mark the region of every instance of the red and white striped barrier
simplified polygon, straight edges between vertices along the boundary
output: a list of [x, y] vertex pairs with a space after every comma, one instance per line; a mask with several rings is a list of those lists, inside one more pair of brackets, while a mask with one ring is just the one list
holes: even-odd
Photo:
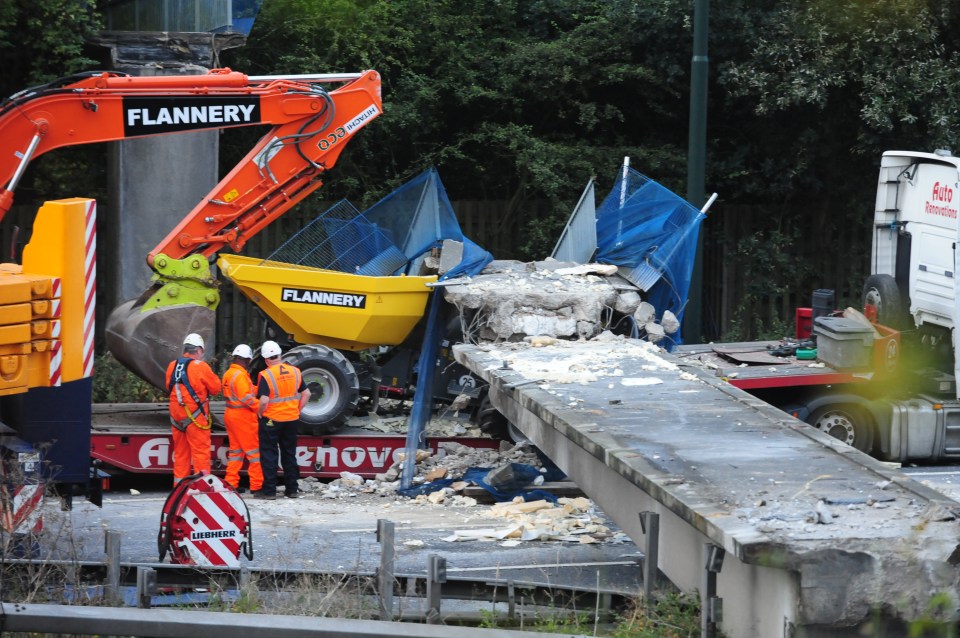
[[96, 204], [95, 200], [90, 200], [87, 205], [85, 220], [85, 245], [84, 268], [85, 285], [84, 296], [83, 341], [83, 377], [92, 376], [94, 361], [95, 305], [96, 301]]
[[249, 511], [240, 495], [228, 484], [215, 475], [189, 477], [176, 486], [166, 500], [161, 517], [161, 527], [158, 539], [158, 546], [161, 562], [169, 550], [172, 563], [208, 567], [218, 566], [239, 567], [241, 552], [251, 561], [253, 557]]

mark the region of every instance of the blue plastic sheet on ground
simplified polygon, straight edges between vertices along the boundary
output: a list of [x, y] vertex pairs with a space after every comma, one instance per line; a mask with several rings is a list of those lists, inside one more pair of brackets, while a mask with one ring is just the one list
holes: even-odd
[[[397, 490], [398, 494], [413, 498], [435, 492], [449, 486], [458, 481], [468, 481], [474, 483], [488, 492], [498, 502], [506, 502], [514, 500], [518, 496], [522, 497], [524, 501], [546, 500], [552, 503], [557, 503], [557, 497], [549, 492], [538, 489], [526, 489], [537, 476], [543, 475], [535, 466], [515, 463], [511, 465], [515, 479], [511, 484], [506, 485], [504, 489], [499, 489], [489, 484], [486, 480], [486, 475], [494, 468], [474, 467], [468, 468], [460, 478], [439, 479], [418, 486]], [[556, 478], [550, 479], [551, 471], [544, 475], [546, 480], [556, 480]]]

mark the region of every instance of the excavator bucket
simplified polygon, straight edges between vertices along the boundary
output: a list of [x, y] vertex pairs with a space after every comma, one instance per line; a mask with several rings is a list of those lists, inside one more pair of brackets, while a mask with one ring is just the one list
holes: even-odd
[[183, 338], [191, 332], [201, 335], [206, 343], [211, 343], [216, 317], [214, 309], [193, 304], [181, 304], [144, 310], [138, 299], [128, 301], [113, 310], [107, 321], [105, 333], [107, 347], [119, 362], [143, 379], [160, 388], [165, 388], [165, 376], [167, 365], [181, 355]]
[[207, 259], [189, 255], [183, 259], [172, 259], [160, 253], [154, 261], [153, 286], [145, 291], [139, 298], [127, 301], [115, 308], [108, 318], [105, 333], [107, 347], [117, 360], [141, 378], [162, 389], [166, 384], [165, 375], [168, 364], [181, 355], [184, 336], [190, 333], [198, 333], [206, 343], [211, 345], [216, 319], [215, 311], [220, 299], [218, 290], [219, 282], [212, 276]]

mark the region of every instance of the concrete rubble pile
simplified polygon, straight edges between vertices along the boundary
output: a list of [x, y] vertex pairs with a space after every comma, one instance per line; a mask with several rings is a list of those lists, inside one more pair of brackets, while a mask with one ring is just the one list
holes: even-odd
[[[500, 541], [501, 545], [509, 547], [525, 541], [556, 541], [581, 543], [614, 542], [628, 542], [624, 533], [610, 529], [602, 515], [596, 512], [594, 503], [586, 498], [559, 498], [555, 504], [545, 500], [524, 502], [521, 496], [510, 502], [498, 503], [491, 506], [479, 506], [476, 499], [460, 493], [473, 483], [463, 480], [455, 480], [447, 487], [409, 499], [397, 496], [403, 459], [401, 455], [391, 468], [374, 479], [366, 479], [354, 473], [342, 472], [340, 478], [324, 483], [312, 477], [300, 480], [301, 489], [315, 498], [340, 500], [374, 496], [395, 499], [427, 507], [475, 508], [478, 512], [469, 518], [495, 518], [503, 523], [496, 527], [455, 531], [448, 541]], [[500, 450], [471, 448], [454, 442], [441, 442], [437, 455], [422, 449], [417, 454], [415, 485], [439, 479], [455, 479], [469, 468], [490, 466], [492, 475], [514, 463], [541, 468], [539, 457], [527, 443], [513, 444], [503, 442]]]
[[[566, 398], [572, 408], [577, 400], [575, 388], [565, 386], [585, 385], [601, 378], [616, 378], [615, 382], [608, 383], [608, 388], [613, 389], [618, 386], [631, 387], [660, 384], [663, 380], [656, 376], [658, 372], [677, 371], [677, 365], [663, 358], [660, 348], [649, 342], [634, 340], [605, 331], [589, 341], [602, 345], [600, 349], [583, 350], [574, 347], [571, 341], [555, 340], [541, 343], [545, 354], [554, 354], [549, 358], [545, 356], [534, 360], [518, 358], [514, 353], [538, 346], [537, 342], [489, 344], [488, 348], [494, 358], [530, 379], [537, 379], [538, 387], [560, 398]], [[621, 361], [644, 361], [640, 368], [647, 376], [625, 376]], [[694, 382], [699, 382], [695, 375], [681, 371], [680, 378]]]
[[494, 260], [479, 275], [446, 282], [443, 288], [445, 299], [459, 310], [462, 319], [465, 341], [472, 343], [510, 341], [541, 337], [572, 339], [588, 339], [599, 335], [612, 321], [623, 323], [622, 328], [626, 331], [631, 320], [636, 326], [638, 335], [656, 343], [679, 329], [679, 322], [671, 312], [665, 311], [658, 322], [655, 307], [641, 299], [641, 290], [617, 274], [617, 266], [601, 264], [578, 264], [549, 259], [530, 263], [506, 260]]
[[559, 498], [556, 504], [543, 500], [525, 502], [520, 496], [509, 502], [495, 504], [483, 515], [488, 518], [504, 519], [505, 523], [501, 527], [458, 530], [443, 539], [452, 542], [477, 540], [488, 541], [500, 541], [501, 546], [509, 547], [518, 545], [524, 541], [561, 541], [588, 544], [602, 542], [625, 542], [629, 540], [622, 532], [611, 530], [605, 523], [604, 519], [594, 514], [594, 504], [587, 498]]
[[[456, 404], [449, 405], [432, 417], [425, 427], [426, 437], [481, 437], [486, 436], [476, 423], [470, 422], [470, 411], [461, 411]], [[408, 415], [371, 414], [361, 417], [351, 417], [350, 426], [359, 428], [374, 432], [402, 435], [406, 434]]]
[[[515, 463], [540, 467], [540, 459], [527, 443], [514, 444], [502, 441], [499, 449], [486, 449], [474, 448], [454, 442], [440, 442], [437, 455], [428, 450], [418, 450], [416, 460], [416, 474], [413, 479], [413, 484], [421, 484], [439, 479], [460, 477], [469, 467], [496, 467]], [[324, 483], [313, 477], [301, 479], [301, 485], [305, 491], [328, 499], [351, 498], [363, 494], [375, 494], [381, 496], [393, 496], [399, 487], [405, 453], [401, 452], [388, 470], [377, 475], [375, 479], [366, 479], [354, 473], [342, 471], [340, 478]], [[469, 497], [458, 497], [458, 493], [470, 484], [465, 481], [458, 481], [448, 487], [428, 495], [417, 496], [414, 502], [438, 504], [476, 505], [476, 500]]]

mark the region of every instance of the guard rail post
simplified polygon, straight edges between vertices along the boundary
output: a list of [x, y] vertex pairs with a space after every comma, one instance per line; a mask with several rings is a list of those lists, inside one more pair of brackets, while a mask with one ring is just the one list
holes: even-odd
[[381, 547], [380, 563], [377, 572], [377, 582], [380, 620], [392, 621], [394, 617], [394, 602], [393, 595], [394, 591], [395, 531], [395, 524], [391, 521], [384, 519], [377, 519], [377, 541]]
[[722, 548], [712, 543], [703, 543], [704, 569], [702, 575], [701, 598], [701, 632], [702, 638], [717, 638], [717, 624], [722, 622], [722, 598], [717, 596], [717, 574], [721, 572], [725, 552]]
[[446, 559], [437, 555], [429, 556], [427, 580], [427, 599], [428, 607], [426, 615], [427, 624], [438, 624], [440, 621], [440, 609], [442, 594], [442, 589], [441, 585], [446, 582]]
[[659, 514], [645, 510], [639, 514], [642, 531], [644, 535], [644, 554], [642, 570], [644, 597], [647, 602], [653, 602], [653, 593], [657, 583], [658, 575], [659, 531]]
[[111, 605], [117, 605], [120, 601], [120, 591], [119, 587], [120, 579], [120, 553], [121, 535], [119, 532], [107, 530], [105, 533], [105, 549], [107, 576], [104, 591], [105, 601]]
[[137, 566], [137, 604], [138, 608], [149, 609], [151, 606], [151, 597], [156, 594], [157, 588], [157, 573], [155, 569], [143, 566]]

